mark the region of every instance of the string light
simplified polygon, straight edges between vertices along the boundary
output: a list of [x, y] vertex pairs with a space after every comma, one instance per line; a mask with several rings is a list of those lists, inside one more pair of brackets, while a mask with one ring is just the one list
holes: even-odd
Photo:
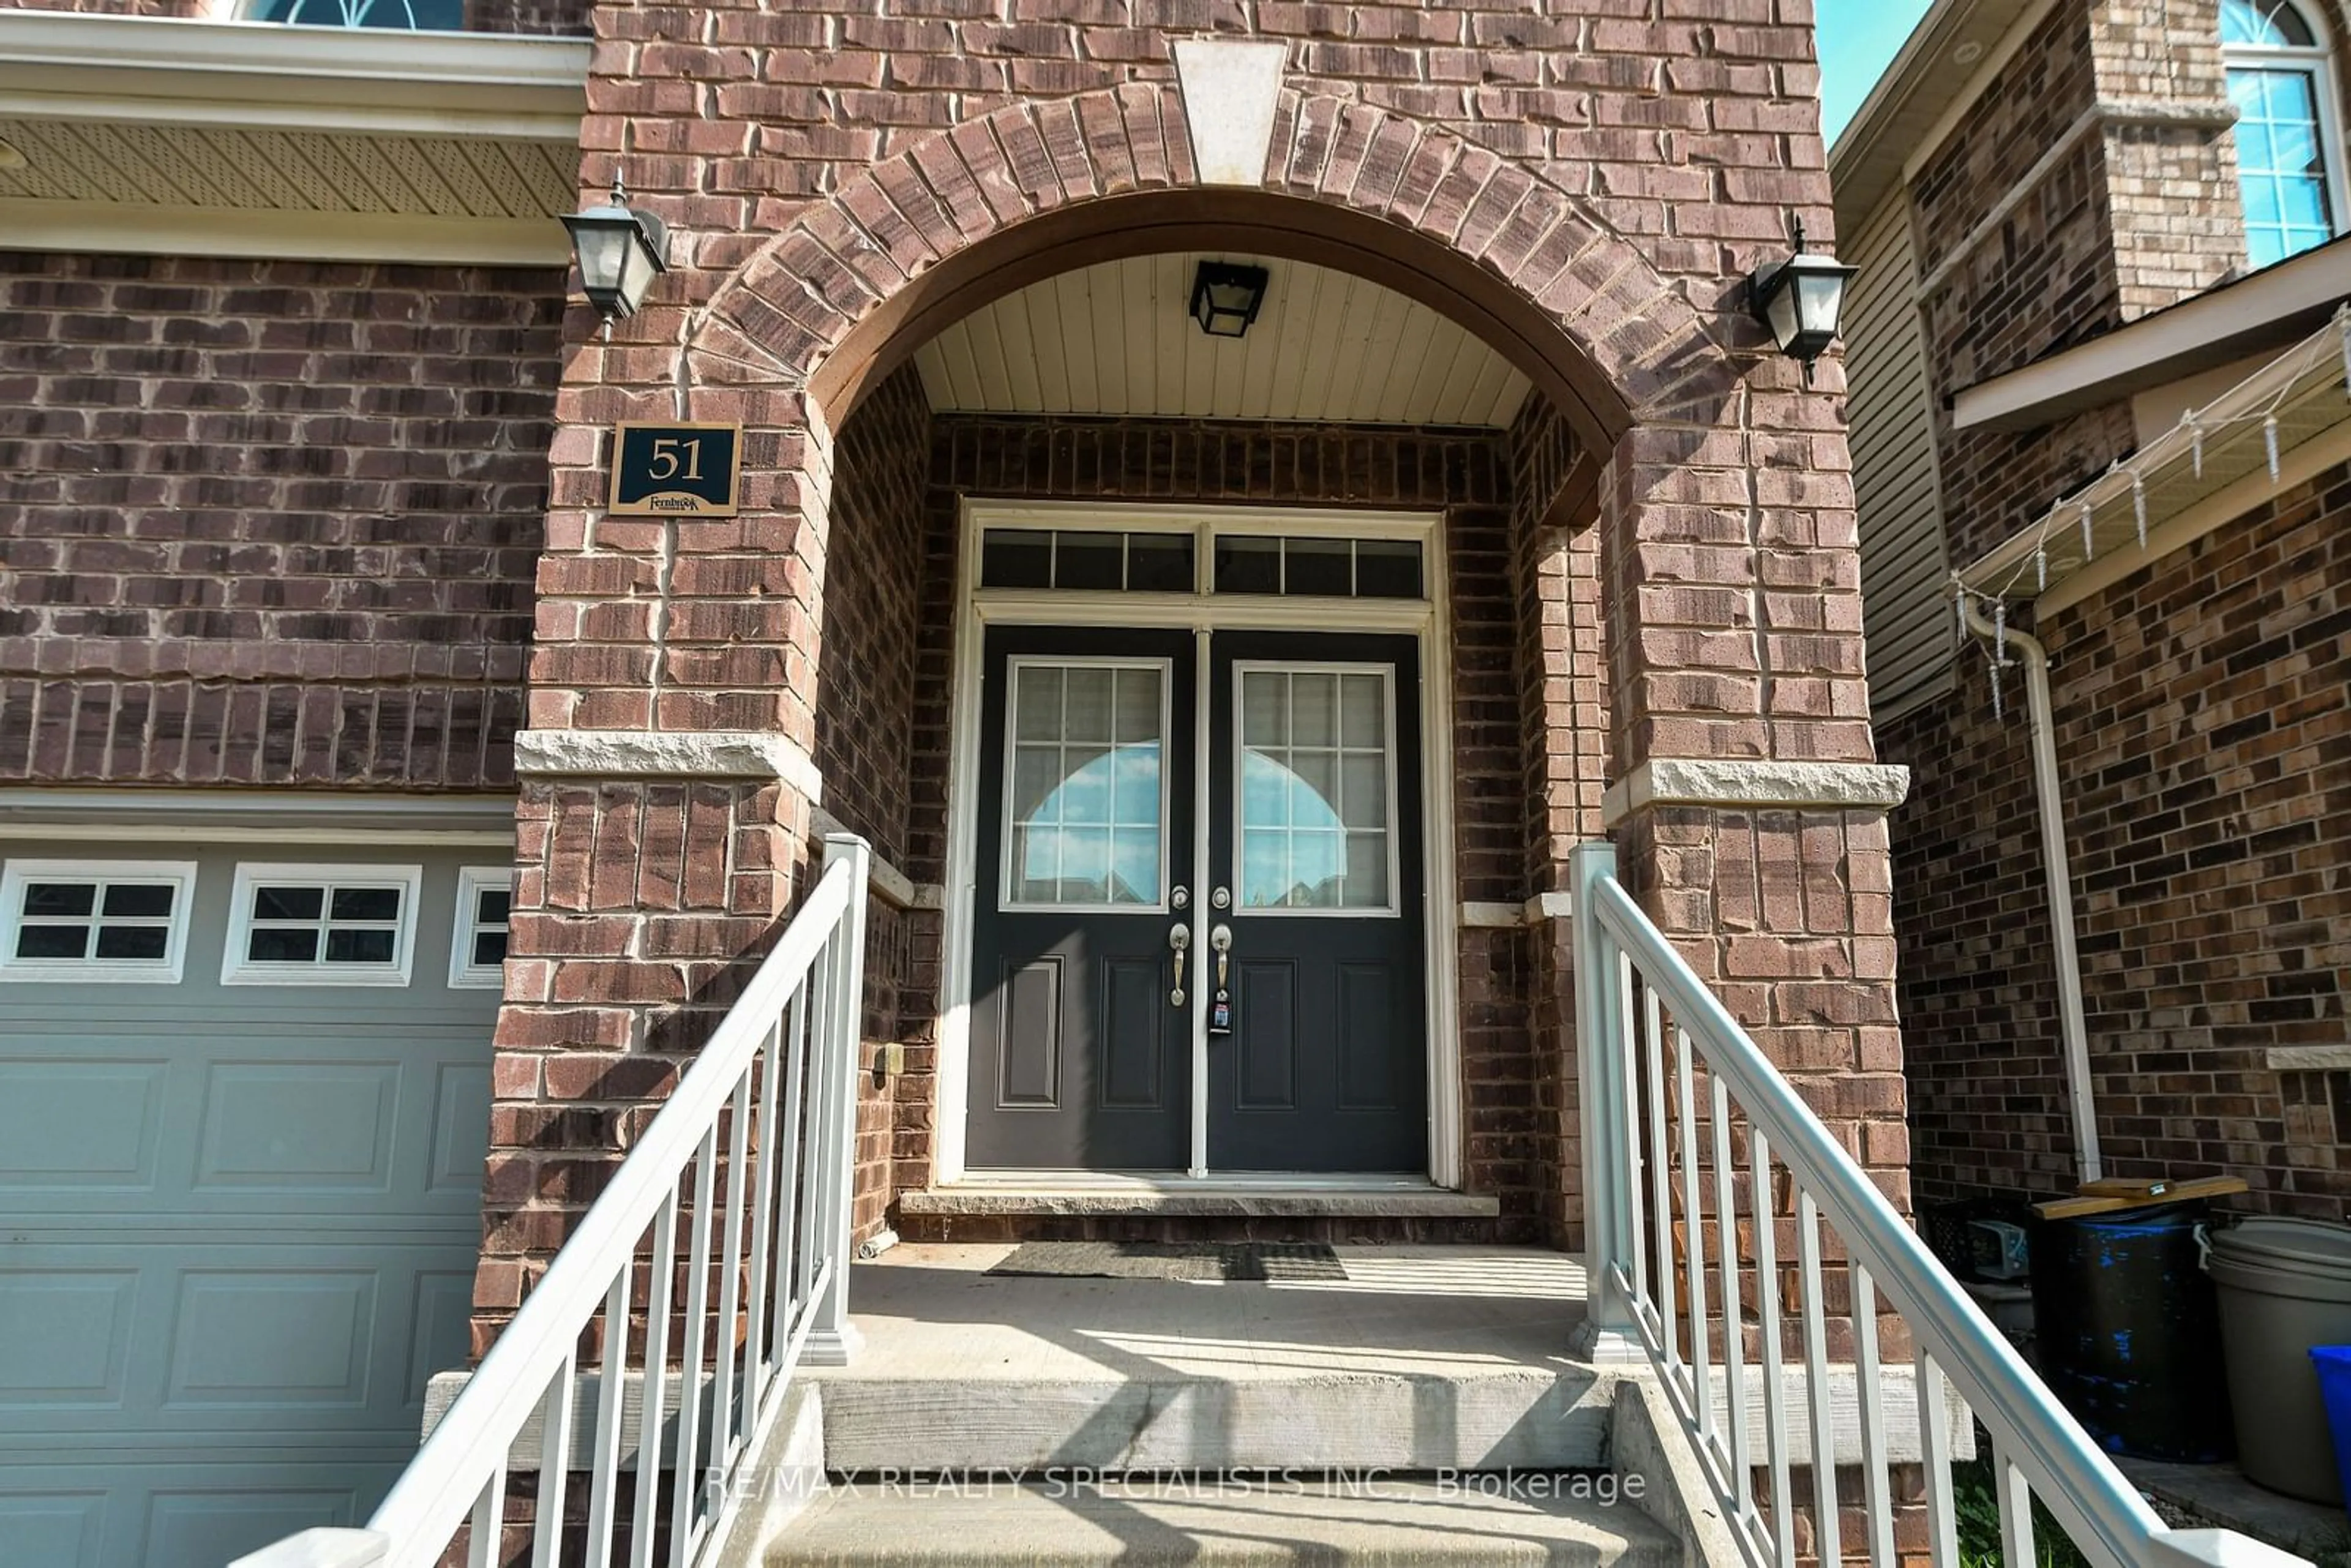
[[[2283, 483], [2281, 422], [2286, 411], [2320, 390], [2330, 369], [2343, 379], [2346, 395], [2351, 397], [2351, 302], [2345, 303], [2333, 315], [2334, 342], [2319, 332], [2207, 408], [2186, 410], [2161, 449], [2166, 457], [2177, 451], [2177, 434], [2185, 432], [2191, 473], [2199, 481], [2206, 477], [2205, 449], [2207, 434], [2218, 434], [2224, 442], [2222, 478], [2234, 476], [2241, 438], [2256, 420], [2261, 423], [2265, 465], [2273, 486]], [[2086, 492], [2121, 468], [2130, 475], [2133, 534], [2142, 553], [2153, 549], [2147, 477], [2165, 478], [2165, 467], [2141, 468], [2158, 454], [2145, 450], [2136, 457], [2117, 462], [2074, 499], [2083, 540], [2082, 564], [2095, 559], [2098, 497]], [[2043, 515], [2030, 549], [2035, 592], [2046, 593], [2051, 580], [2049, 535], [2062, 514], [2062, 500]], [[2004, 582], [1974, 586], [1957, 571], [1952, 574], [1955, 596], [2013, 594], [2022, 599], [2027, 569], [2021, 551], [2009, 559]], [[2266, 404], [2252, 401], [2257, 381], [2267, 378]], [[1969, 626], [1962, 602], [1961, 627]]]

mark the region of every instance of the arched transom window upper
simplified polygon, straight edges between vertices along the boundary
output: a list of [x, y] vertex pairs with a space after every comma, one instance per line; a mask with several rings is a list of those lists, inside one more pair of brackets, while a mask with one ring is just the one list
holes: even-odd
[[2344, 220], [2343, 150], [2336, 129], [2332, 67], [2325, 37], [2308, 16], [2287, 0], [2221, 0], [2220, 30], [2229, 89], [2238, 114], [2236, 134], [2248, 252], [2252, 267], [2262, 267], [2334, 237]]
[[246, 0], [242, 14], [246, 19], [313, 26], [381, 28], [428, 31], [458, 30], [464, 27], [464, 0]]

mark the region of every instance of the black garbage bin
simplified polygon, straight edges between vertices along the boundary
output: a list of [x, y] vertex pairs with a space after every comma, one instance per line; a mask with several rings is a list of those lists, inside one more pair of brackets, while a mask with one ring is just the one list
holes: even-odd
[[2092, 1436], [2111, 1452], [2174, 1462], [2208, 1463], [2233, 1456], [2232, 1428], [2214, 1286], [2199, 1264], [2199, 1237], [2208, 1217], [2205, 1204], [2195, 1202], [2040, 1222], [2031, 1231], [2031, 1274], [2041, 1373], [2045, 1382]]

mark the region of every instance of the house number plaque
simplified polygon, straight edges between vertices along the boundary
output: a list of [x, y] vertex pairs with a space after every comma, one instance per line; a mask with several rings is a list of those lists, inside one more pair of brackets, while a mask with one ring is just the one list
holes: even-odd
[[609, 513], [615, 516], [663, 516], [732, 517], [737, 514], [740, 469], [741, 425], [732, 423], [623, 423], [615, 426]]

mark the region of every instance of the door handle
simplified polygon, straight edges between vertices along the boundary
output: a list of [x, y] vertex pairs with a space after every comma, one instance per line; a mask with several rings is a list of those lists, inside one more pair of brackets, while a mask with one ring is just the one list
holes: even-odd
[[1173, 952], [1174, 985], [1170, 994], [1170, 1006], [1177, 1008], [1184, 1006], [1186, 998], [1183, 986], [1186, 955], [1190, 941], [1190, 934], [1187, 926], [1179, 922], [1171, 927], [1168, 943]]
[[1233, 1033], [1232, 1006], [1228, 986], [1229, 956], [1233, 939], [1230, 926], [1220, 922], [1212, 928], [1209, 938], [1210, 944], [1216, 954], [1216, 978], [1210, 1004], [1207, 1033], [1212, 1038], [1228, 1037]]

